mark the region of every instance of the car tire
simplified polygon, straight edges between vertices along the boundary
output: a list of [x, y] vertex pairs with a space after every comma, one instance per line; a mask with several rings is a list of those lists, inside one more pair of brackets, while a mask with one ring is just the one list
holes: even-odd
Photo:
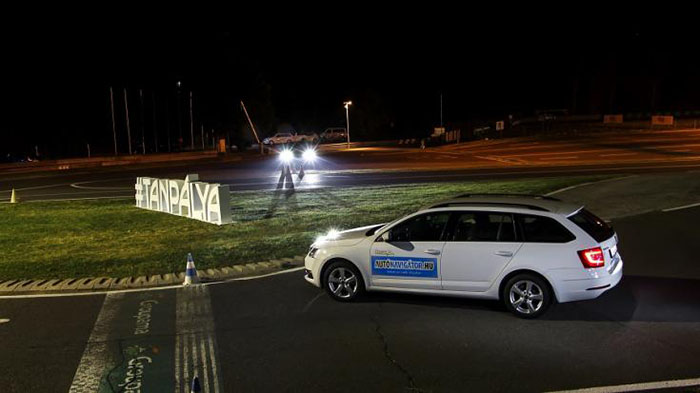
[[543, 315], [552, 303], [552, 290], [546, 281], [537, 275], [531, 274], [519, 274], [509, 279], [503, 288], [502, 299], [507, 309], [512, 313], [518, 317], [526, 319], [533, 319]]
[[351, 263], [347, 261], [337, 261], [332, 263], [324, 270], [323, 279], [323, 286], [326, 292], [335, 300], [343, 302], [349, 302], [354, 300], [361, 296], [365, 289], [363, 278], [358, 269]]

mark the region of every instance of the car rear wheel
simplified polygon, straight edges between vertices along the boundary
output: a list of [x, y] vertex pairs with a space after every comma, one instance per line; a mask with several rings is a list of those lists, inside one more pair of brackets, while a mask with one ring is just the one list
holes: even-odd
[[324, 284], [324, 288], [329, 295], [336, 300], [345, 302], [355, 300], [364, 290], [364, 283], [361, 275], [355, 266], [348, 262], [344, 261], [339, 261], [331, 264], [325, 271], [323, 279]]
[[506, 308], [518, 317], [529, 319], [536, 318], [544, 314], [551, 303], [552, 297], [551, 291], [548, 284], [541, 278], [532, 274], [521, 274], [513, 277], [505, 284], [502, 296]]

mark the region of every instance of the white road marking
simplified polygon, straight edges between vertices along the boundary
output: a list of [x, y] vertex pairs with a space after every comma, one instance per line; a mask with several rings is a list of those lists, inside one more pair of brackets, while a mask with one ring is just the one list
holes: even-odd
[[109, 293], [105, 297], [102, 307], [99, 313], [75, 374], [69, 391], [72, 393], [91, 392], [98, 392], [104, 371], [114, 368], [114, 361], [108, 347], [108, 342], [109, 332], [112, 327], [117, 314], [118, 308], [117, 303], [123, 298], [123, 294], [113, 294]]
[[[612, 148], [608, 148], [604, 149], [599, 149], [577, 150], [569, 151], [547, 152], [526, 153], [522, 154], [512, 154], [502, 155], [502, 157], [518, 157], [531, 156], [550, 155], [573, 154], [580, 154], [601, 153], [610, 152]], [[657, 149], [664, 149], [669, 150], [673, 149], [675, 145], [669, 146], [652, 146], [652, 148]], [[700, 146], [700, 144], [684, 144], [677, 147], [691, 147]], [[655, 152], [647, 152], [652, 154]]]
[[[200, 346], [200, 353], [202, 360], [202, 366], [205, 371], [209, 369], [207, 362], [207, 353], [205, 347], [208, 338], [206, 339], [200, 334], [199, 344]], [[209, 373], [205, 372], [203, 375], [203, 392], [210, 392]]]
[[176, 331], [175, 338], [175, 350], [174, 348], [175, 356], [175, 360], [174, 364], [175, 372], [175, 391], [177, 392], [181, 391], [181, 382], [180, 377], [181, 373], [180, 366], [180, 361], [179, 361], [181, 353], [181, 337]]
[[549, 393], [606, 393], [629, 392], [652, 390], [675, 388], [700, 386], [700, 378], [694, 378], [692, 379], [673, 380], [643, 383], [629, 384], [608, 386], [604, 386], [580, 389], [551, 392]]
[[302, 312], [303, 313], [307, 312], [316, 300], [323, 296], [326, 293], [322, 291], [321, 292], [309, 301], [303, 309]]
[[[43, 189], [59, 187], [66, 186], [70, 185], [70, 183], [62, 183], [58, 184], [53, 184], [36, 186], [20, 188], [15, 188], [15, 191], [19, 192], [20, 191], [32, 190]], [[13, 190], [11, 189], [7, 189], [9, 190], [4, 190], [0, 191], [1, 192], [10, 192]]]
[[[468, 149], [464, 149], [468, 151], [467, 152], [487, 154], [493, 152], [521, 151], [522, 150], [531, 150], [543, 147], [533, 145], [531, 146], [502, 147], [492, 148], [487, 146], [480, 148]], [[567, 147], [579, 147], [582, 145], [579, 143], [562, 143], [560, 144], [555, 144], [545, 145], [548, 147], [561, 149]], [[527, 155], [526, 153], [522, 155]]]
[[522, 159], [514, 158], [504, 158], [497, 156], [473, 156], [476, 158], [487, 160], [491, 160], [508, 164], [527, 164], [528, 162]]
[[[0, 296], [0, 299], [17, 299], [40, 298], [65, 297], [82, 296], [90, 296], [137, 292], [158, 291], [182, 288], [184, 287], [180, 284], [174, 285], [159, 287], [139, 288], [109, 291], [80, 292], [68, 293], [44, 294], [12, 295], [4, 295]], [[227, 283], [234, 281], [244, 281], [265, 278], [271, 276], [296, 272], [305, 268], [303, 267], [298, 267], [261, 275], [248, 277], [234, 278], [220, 281], [198, 284], [198, 286], [206, 286]]]
[[108, 192], [115, 193], [119, 193], [123, 194], [130, 191], [81, 191], [77, 192], [65, 192], [45, 194], [33, 194], [25, 196], [29, 198], [38, 197], [48, 197], [61, 196], [65, 195], [67, 196], [74, 195], [78, 196], [83, 195], [98, 194]]
[[[175, 340], [177, 345], [175, 361], [175, 370], [176, 392], [189, 392], [189, 385], [192, 378], [198, 377], [206, 392], [221, 392], [221, 382], [215, 347], [215, 329], [208, 286], [202, 285], [182, 287], [176, 294], [176, 332], [183, 340]], [[181, 359], [179, 353], [183, 354]]]
[[[214, 349], [213, 339], [210, 335], [207, 339], [208, 343], [209, 352], [212, 359], [216, 359]], [[212, 369], [213, 379], [218, 381], [219, 379], [218, 371], [218, 367], [213, 367]], [[219, 393], [219, 386], [215, 384], [215, 393]]]
[[[301, 266], [301, 267], [292, 268], [284, 270], [257, 276], [245, 277], [235, 278], [226, 281], [245, 281], [258, 279], [283, 274], [299, 271], [304, 269], [305, 267]], [[209, 283], [209, 285], [220, 284], [227, 282], [225, 281], [221, 281], [219, 282], [215, 282]]]
[[617, 177], [610, 179], [605, 179], [597, 181], [581, 183], [555, 190], [543, 195], [547, 196], [551, 196], [563, 192], [585, 186], [598, 183], [614, 181], [630, 178], [636, 177], [639, 175], [632, 175], [628, 176]]
[[10, 322], [10, 319], [6, 318], [0, 318], [0, 324], [2, 324]]
[[625, 153], [617, 153], [601, 154], [598, 156], [603, 157], [610, 157], [623, 156], [636, 155], [640, 153], [638, 152], [629, 152]]
[[72, 183], [71, 182], [70, 187], [78, 189], [94, 190], [109, 191], [123, 191], [121, 190], [129, 191], [133, 189], [133, 187], [108, 187], [84, 186], [80, 184], [93, 183], [91, 182], [81, 182], [77, 183]]
[[668, 212], [680, 210], [689, 208], [696, 207], [700, 206], [700, 201], [699, 203], [695, 203], [681, 206], [671, 208], [663, 209], [662, 208], [662, 212]]
[[[112, 196], [108, 197], [94, 197], [76, 198], [54, 199], [27, 200], [23, 201], [20, 200], [21, 203], [25, 203], [48, 202], [53, 202], [76, 201], [87, 200], [110, 199], [133, 199], [135, 196]], [[10, 203], [5, 201], [0, 203]]]
[[[189, 364], [188, 366], [190, 356], [189, 355], [188, 335], [183, 335], [183, 366], [182, 364], [183, 376], [182, 384], [186, 392], [188, 386], [190, 382], [189, 373]], [[179, 386], [175, 392], [179, 392], [183, 389]], [[179, 375], [176, 375], [176, 380], [180, 380]], [[176, 365], [179, 360], [180, 359], [176, 359]], [[175, 333], [179, 335], [179, 331]]]

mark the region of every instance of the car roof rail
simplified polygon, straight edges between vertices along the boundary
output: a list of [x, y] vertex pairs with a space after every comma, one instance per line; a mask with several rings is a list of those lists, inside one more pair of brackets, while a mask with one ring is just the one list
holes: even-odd
[[550, 210], [540, 206], [533, 205], [521, 203], [490, 202], [485, 202], [453, 201], [446, 202], [440, 203], [434, 205], [430, 205], [427, 209], [464, 206], [474, 206], [497, 207], [505, 207], [520, 208], [524, 208], [532, 210], [549, 212]]
[[470, 193], [466, 194], [461, 194], [455, 197], [456, 198], [482, 197], [522, 197], [538, 199], [553, 201], [561, 201], [560, 199], [553, 197], [545, 195], [536, 194], [514, 193]]

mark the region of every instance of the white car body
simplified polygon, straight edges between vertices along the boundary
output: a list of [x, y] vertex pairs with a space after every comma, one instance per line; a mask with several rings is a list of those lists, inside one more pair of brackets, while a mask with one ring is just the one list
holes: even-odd
[[289, 132], [279, 132], [274, 135], [263, 140], [263, 144], [267, 145], [284, 144], [305, 142], [312, 143], [310, 142], [316, 143], [319, 139], [318, 135], [314, 133], [310, 134], [300, 134]]
[[269, 145], [293, 143], [297, 142], [297, 135], [289, 132], [279, 132], [274, 135], [263, 140], [263, 144]]
[[[533, 273], [544, 278], [551, 287], [556, 302], [568, 302], [596, 298], [619, 283], [622, 277], [623, 261], [617, 250], [617, 236], [610, 227], [611, 236], [598, 242], [582, 228], [568, 218], [583, 210], [582, 206], [567, 204], [552, 198], [521, 196], [478, 196], [474, 195], [456, 199], [435, 205], [383, 226], [370, 235], [366, 233], [377, 226], [362, 227], [340, 232], [336, 236], [316, 240], [305, 260], [306, 280], [316, 286], [322, 287], [323, 268], [331, 261], [345, 260], [351, 262], [362, 275], [366, 290], [403, 292], [494, 299], [501, 299], [503, 284], [517, 273]], [[517, 236], [511, 241], [441, 241], [391, 243], [382, 239], [392, 229], [412, 218], [425, 214], [445, 211], [458, 214], [483, 212], [510, 215], [513, 219], [513, 229], [517, 234], [516, 221], [532, 216], [551, 217], [572, 234], [576, 239], [561, 243], [523, 241], [523, 236]], [[408, 276], [400, 268], [389, 274], [377, 266], [385, 266], [386, 260], [401, 261], [406, 258], [410, 261], [433, 261], [436, 265], [432, 276]], [[586, 269], [578, 251], [601, 247], [604, 255], [604, 266]]]
[[296, 142], [298, 142], [317, 143], [319, 141], [319, 137], [316, 133], [312, 133], [310, 134], [299, 134], [298, 133]]
[[327, 142], [332, 142], [345, 141], [347, 137], [346, 130], [345, 128], [328, 128], [320, 135], [321, 139]]

